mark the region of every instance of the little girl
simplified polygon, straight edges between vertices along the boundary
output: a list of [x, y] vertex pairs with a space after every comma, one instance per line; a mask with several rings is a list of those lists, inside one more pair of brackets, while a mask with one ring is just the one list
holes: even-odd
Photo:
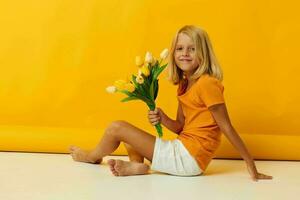
[[232, 125], [228, 115], [223, 95], [222, 72], [214, 53], [211, 43], [207, 34], [203, 29], [193, 26], [185, 26], [176, 33], [170, 51], [169, 74], [169, 78], [173, 84], [179, 85], [177, 93], [178, 103], [177, 117], [175, 121], [171, 119], [159, 108], [154, 111], [149, 111], [148, 116], [150, 123], [154, 125], [160, 122], [167, 128], [178, 135], [177, 139], [171, 140], [164, 140], [154, 136], [124, 121], [116, 121], [111, 123], [107, 128], [101, 140], [94, 150], [88, 152], [84, 151], [77, 147], [71, 145], [70, 150], [72, 156], [75, 161], [94, 163], [101, 163], [103, 157], [109, 155], [117, 149], [121, 142], [124, 142], [130, 158], [130, 162], [112, 159], [107, 161], [114, 176], [122, 176], [148, 174], [150, 167], [143, 163], [144, 157], [153, 163], [151, 165], [151, 170], [179, 176], [194, 176], [203, 174], [214, 155], [221, 142], [221, 133], [223, 133], [240, 153], [242, 157], [246, 162], [248, 170], [253, 180], [264, 179], [272, 179], [272, 176], [265, 175], [258, 172], [253, 159], [247, 150], [244, 144]]

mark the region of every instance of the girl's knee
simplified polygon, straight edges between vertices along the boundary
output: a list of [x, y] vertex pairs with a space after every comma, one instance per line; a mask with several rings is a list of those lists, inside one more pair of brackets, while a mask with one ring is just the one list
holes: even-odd
[[114, 121], [107, 127], [106, 132], [106, 133], [111, 134], [113, 134], [117, 132], [126, 125], [128, 124], [128, 122], [121, 120], [116, 120], [118, 121]]

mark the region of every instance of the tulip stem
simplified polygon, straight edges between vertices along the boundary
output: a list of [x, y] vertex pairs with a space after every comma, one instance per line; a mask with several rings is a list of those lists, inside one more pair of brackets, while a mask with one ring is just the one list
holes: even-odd
[[161, 65], [161, 64], [163, 60], [164, 59], [160, 59], [159, 64], [160, 67]]
[[[156, 130], [159, 136], [160, 137], [164, 136], [163, 135], [161, 123], [159, 121], [159, 123], [155, 125]], [[154, 101], [150, 104], [147, 104], [150, 110], [153, 111], [155, 110], [156, 106], [155, 102]]]
[[159, 123], [155, 125], [156, 130], [160, 138], [161, 137], [162, 137], [163, 134], [162, 129], [161, 123], [159, 121]]

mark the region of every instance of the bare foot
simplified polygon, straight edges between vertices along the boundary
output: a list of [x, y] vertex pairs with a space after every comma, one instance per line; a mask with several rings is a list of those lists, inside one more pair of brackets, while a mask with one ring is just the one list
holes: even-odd
[[91, 156], [90, 156], [89, 152], [87, 152], [83, 150], [78, 147], [74, 146], [70, 146], [69, 151], [70, 149], [70, 154], [72, 157], [74, 161], [85, 162], [94, 164], [98, 164], [102, 162], [102, 159], [91, 158], [93, 157]]
[[149, 167], [149, 166], [143, 163], [131, 162], [121, 160], [117, 160], [111, 159], [107, 161], [110, 167], [110, 169], [115, 176], [122, 176], [139, 175], [143, 175], [148, 173]]
[[116, 168], [114, 168], [116, 163], [114, 159], [110, 159], [109, 161], [108, 159], [108, 164], [112, 173], [114, 174], [112, 175], [119, 176], [118, 172], [114, 169]]

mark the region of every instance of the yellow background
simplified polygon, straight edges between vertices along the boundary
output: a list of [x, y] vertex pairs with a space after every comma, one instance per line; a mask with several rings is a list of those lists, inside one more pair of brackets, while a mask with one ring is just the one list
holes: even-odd
[[[299, 4], [296, 0], [274, 1], [246, 0], [242, 1], [174, 0], [165, 1], [153, 0], [112, 0], [108, 1], [94, 0], [66, 0], [62, 1], [48, 0], [12, 0], [0, 2], [0, 150], [8, 151], [57, 152], [65, 153], [70, 143], [89, 149], [96, 145], [105, 129], [112, 121], [122, 119], [154, 134], [156, 130], [147, 122], [147, 108], [142, 102], [134, 101], [126, 103], [119, 102], [125, 96], [121, 94], [110, 95], [104, 89], [118, 79], [124, 79], [137, 70], [133, 61], [136, 55], [143, 56], [148, 49], [157, 57], [163, 48], [170, 47], [171, 40], [177, 29], [188, 23], [203, 27], [208, 32], [224, 72], [225, 97], [229, 113], [234, 126], [255, 158], [268, 159], [300, 159], [300, 120], [299, 65], [300, 27]], [[166, 80], [166, 71], [160, 77], [160, 90], [157, 103], [171, 118], [175, 118], [177, 106], [176, 87]], [[225, 137], [217, 157], [239, 157], [238, 153], [230, 144]], [[166, 138], [176, 137], [165, 129]], [[116, 153], [123, 154], [125, 149], [121, 148]]]

